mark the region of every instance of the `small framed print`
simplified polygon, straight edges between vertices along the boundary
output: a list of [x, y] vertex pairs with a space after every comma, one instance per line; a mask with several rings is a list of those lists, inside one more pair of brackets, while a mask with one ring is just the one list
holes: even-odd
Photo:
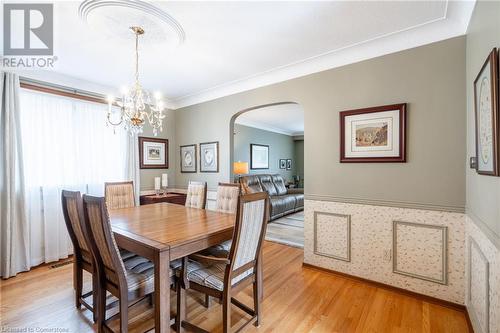
[[219, 142], [208, 142], [206, 143], [200, 143], [200, 172], [211, 172], [215, 173], [219, 172]]
[[359, 162], [406, 162], [406, 103], [398, 104], [375, 107], [340, 112], [340, 163]]
[[474, 98], [475, 120], [476, 144], [476, 154], [477, 160], [476, 167], [477, 173], [484, 175], [499, 176], [499, 167], [498, 163], [499, 149], [498, 134], [499, 119], [498, 80], [498, 56], [497, 49], [493, 48], [478, 74], [474, 82]]
[[139, 143], [140, 169], [168, 169], [168, 139], [164, 139], [145, 137], [139, 137], [138, 139]]
[[285, 159], [280, 159], [279, 162], [279, 168], [282, 169], [286, 169], [287, 164], [287, 160]]
[[256, 144], [250, 144], [250, 157], [251, 163], [250, 168], [255, 170], [256, 169], [269, 169], [269, 147], [268, 145]]
[[181, 173], [196, 173], [197, 171], [197, 146], [194, 144], [190, 145], [188, 145], [180, 146], [180, 161]]
[[287, 170], [291, 170], [292, 168], [292, 161], [291, 159], [287, 159], [286, 162], [286, 168]]

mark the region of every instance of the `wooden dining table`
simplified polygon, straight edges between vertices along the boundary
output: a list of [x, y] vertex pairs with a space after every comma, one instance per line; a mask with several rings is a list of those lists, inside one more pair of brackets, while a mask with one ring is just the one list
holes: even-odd
[[235, 221], [235, 215], [221, 212], [186, 207], [179, 205], [167, 203], [152, 204], [128, 208], [110, 210], [109, 214], [115, 238], [119, 247], [135, 253], [151, 260], [154, 264], [155, 274], [154, 312], [155, 332], [170, 332], [170, 262], [176, 259], [184, 257], [232, 238]]

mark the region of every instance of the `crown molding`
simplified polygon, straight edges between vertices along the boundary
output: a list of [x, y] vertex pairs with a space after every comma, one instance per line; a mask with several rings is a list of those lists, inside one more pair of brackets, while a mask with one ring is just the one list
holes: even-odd
[[338, 67], [428, 44], [463, 35], [465, 34], [475, 5], [476, 0], [468, 1], [451, 1], [447, 0], [445, 14], [441, 18], [435, 19], [401, 30], [381, 35], [377, 37], [334, 50], [309, 58], [262, 72], [243, 78], [212, 87], [201, 91], [176, 98], [171, 98], [167, 103], [173, 109], [177, 109], [269, 85]]

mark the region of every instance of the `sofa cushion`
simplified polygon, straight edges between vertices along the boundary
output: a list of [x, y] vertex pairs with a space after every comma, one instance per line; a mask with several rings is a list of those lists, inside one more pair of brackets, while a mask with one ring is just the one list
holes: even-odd
[[272, 181], [272, 179], [270, 175], [260, 175], [259, 177], [261, 185], [264, 191], [265, 191], [270, 195], [268, 196], [273, 196], [277, 195], [277, 191]]
[[288, 212], [293, 211], [295, 208], [296, 204], [296, 200], [294, 196], [284, 195], [286, 196], [275, 196], [271, 198], [270, 197], [271, 207], [271, 217]]
[[283, 195], [287, 194], [287, 189], [285, 185], [285, 182], [282, 176], [278, 174], [276, 175], [272, 175], [272, 180], [275, 186], [278, 195]]
[[240, 178], [240, 182], [242, 190], [242, 193], [247, 194], [253, 193], [262, 192], [263, 190], [260, 184], [259, 177], [257, 176], [244, 176]]
[[304, 206], [304, 194], [289, 194], [292, 196], [296, 199], [296, 202], [295, 209], [303, 208]]

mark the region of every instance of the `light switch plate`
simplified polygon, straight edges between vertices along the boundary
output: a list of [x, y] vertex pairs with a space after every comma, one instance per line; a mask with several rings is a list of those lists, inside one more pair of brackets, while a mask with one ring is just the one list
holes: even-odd
[[474, 157], [470, 157], [470, 162], [469, 160], [470, 168], [473, 169], [477, 169], [477, 159], [474, 155]]

